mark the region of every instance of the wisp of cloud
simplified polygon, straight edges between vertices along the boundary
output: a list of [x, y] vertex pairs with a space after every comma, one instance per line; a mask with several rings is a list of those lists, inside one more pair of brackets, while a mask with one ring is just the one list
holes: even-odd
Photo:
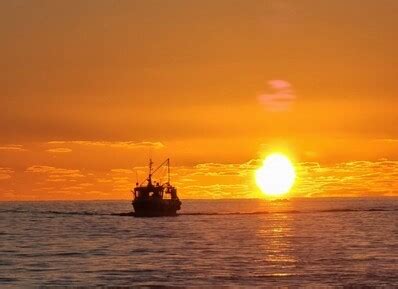
[[264, 93], [260, 94], [258, 97], [259, 101], [267, 110], [277, 112], [286, 111], [290, 109], [296, 97], [295, 91], [290, 83], [284, 80], [271, 80], [267, 82], [267, 87]]

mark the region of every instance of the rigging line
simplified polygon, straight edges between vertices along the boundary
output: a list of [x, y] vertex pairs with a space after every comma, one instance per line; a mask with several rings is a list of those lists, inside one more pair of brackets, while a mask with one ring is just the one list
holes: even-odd
[[[167, 159], [158, 166], [155, 170], [151, 170], [151, 167], [153, 163], [151, 159], [150, 161], [150, 174], [151, 176], [155, 173], [166, 163], [170, 164], [169, 163], [169, 158]], [[148, 179], [145, 179], [145, 180], [141, 182], [140, 186], [142, 186], [142, 184]]]
[[168, 163], [169, 159], [167, 159], [159, 165], [155, 170], [153, 170], [152, 174], [153, 174], [158, 170], [165, 164]]

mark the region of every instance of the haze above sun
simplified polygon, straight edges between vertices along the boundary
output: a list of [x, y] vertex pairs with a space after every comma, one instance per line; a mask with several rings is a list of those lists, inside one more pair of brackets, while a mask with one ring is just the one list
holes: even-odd
[[292, 163], [289, 158], [282, 154], [278, 153], [274, 153], [266, 157], [266, 158], [263, 162], [263, 166], [256, 171], [255, 174], [256, 184], [265, 195], [274, 197], [279, 196], [286, 194], [290, 191], [294, 184], [296, 177], [295, 169]]

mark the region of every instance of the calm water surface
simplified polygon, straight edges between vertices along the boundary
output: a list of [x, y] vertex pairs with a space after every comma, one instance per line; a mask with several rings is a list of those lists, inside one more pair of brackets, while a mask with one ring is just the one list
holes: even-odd
[[148, 285], [185, 286], [225, 285], [234, 286], [293, 285], [311, 286], [328, 285], [372, 285], [398, 286], [398, 198], [382, 198], [378, 199], [297, 199], [286, 202], [269, 202], [257, 200], [231, 201], [183, 201], [183, 209], [179, 217], [155, 218], [136, 218], [120, 214], [131, 211], [130, 201], [100, 202], [42, 202], [0, 203], [0, 287], [59, 286], [123, 286]]

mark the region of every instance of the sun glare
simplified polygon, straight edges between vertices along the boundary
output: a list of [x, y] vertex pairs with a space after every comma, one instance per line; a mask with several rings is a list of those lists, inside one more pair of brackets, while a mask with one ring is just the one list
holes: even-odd
[[268, 156], [263, 162], [263, 166], [256, 171], [255, 176], [256, 182], [258, 186], [264, 194], [271, 196], [280, 196], [285, 194], [289, 192], [293, 185], [296, 177], [295, 169], [291, 161], [284, 155], [279, 153], [275, 153]]

